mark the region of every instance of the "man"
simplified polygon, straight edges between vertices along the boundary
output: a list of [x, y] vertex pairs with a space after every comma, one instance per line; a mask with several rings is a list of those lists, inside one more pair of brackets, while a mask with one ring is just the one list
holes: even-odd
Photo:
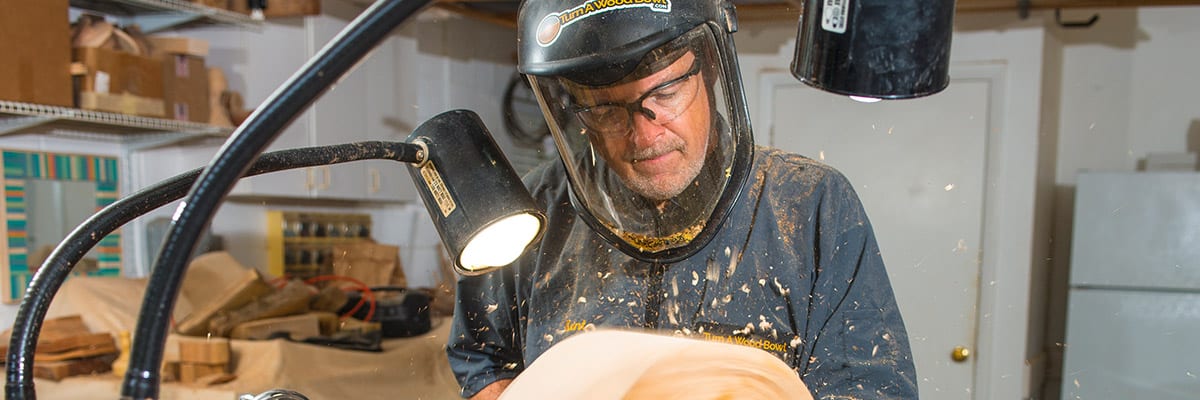
[[529, 77], [555, 139], [561, 162], [547, 164], [527, 175], [524, 181], [547, 214], [547, 230], [542, 240], [511, 266], [485, 275], [460, 278], [455, 315], [447, 351], [466, 398], [496, 398], [514, 377], [554, 344], [578, 332], [598, 328], [650, 330], [748, 345], [772, 353], [792, 367], [817, 398], [917, 398], [916, 378], [904, 327], [868, 219], [851, 185], [836, 170], [812, 160], [770, 148], [754, 148], [732, 41], [732, 5], [718, 0], [551, 0], [523, 2], [519, 18], [519, 70]]

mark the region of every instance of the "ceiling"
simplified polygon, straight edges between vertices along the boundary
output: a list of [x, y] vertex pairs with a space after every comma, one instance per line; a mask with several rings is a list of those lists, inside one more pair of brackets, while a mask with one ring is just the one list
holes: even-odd
[[[995, 11], [1008, 10], [1019, 12], [1023, 9], [1032, 10], [1083, 8], [1200, 5], [1200, 0], [956, 0], [957, 12]], [[435, 0], [436, 7], [472, 18], [508, 27], [514, 27], [519, 0]], [[733, 0], [737, 7], [739, 20], [744, 21], [796, 20], [799, 16], [801, 0]]]

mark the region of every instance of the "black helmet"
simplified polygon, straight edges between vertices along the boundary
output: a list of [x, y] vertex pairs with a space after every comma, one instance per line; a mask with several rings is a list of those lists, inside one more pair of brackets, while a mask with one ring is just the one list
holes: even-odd
[[630, 256], [649, 262], [674, 262], [693, 254], [711, 240], [736, 200], [749, 169], [754, 147], [731, 35], [736, 29], [733, 5], [727, 1], [679, 0], [551, 0], [522, 2], [518, 22], [519, 71], [528, 77], [548, 122], [570, 182], [573, 205], [589, 226]]

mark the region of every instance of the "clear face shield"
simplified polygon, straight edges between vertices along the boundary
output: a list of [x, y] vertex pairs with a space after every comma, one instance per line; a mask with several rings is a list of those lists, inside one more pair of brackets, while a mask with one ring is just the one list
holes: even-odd
[[634, 71], [617, 82], [602, 86], [589, 86], [557, 77], [529, 77], [549, 122], [554, 139], [571, 181], [576, 203], [612, 234], [641, 252], [654, 253], [685, 246], [700, 234], [729, 183], [736, 143], [730, 124], [731, 103], [717, 45], [708, 28], [702, 25], [648, 53]]

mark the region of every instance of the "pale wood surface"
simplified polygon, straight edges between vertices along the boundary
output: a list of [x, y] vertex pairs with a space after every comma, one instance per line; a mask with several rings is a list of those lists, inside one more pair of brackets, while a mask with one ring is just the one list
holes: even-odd
[[180, 338], [179, 343], [179, 361], [184, 362], [212, 364], [229, 363], [231, 350], [229, 339], [223, 338], [189, 338]]
[[795, 372], [778, 358], [762, 350], [731, 344], [637, 332], [601, 330], [577, 334], [552, 347], [519, 375], [501, 396], [501, 400], [560, 398], [587, 400], [654, 400], [779, 399], [812, 400], [811, 394]]

